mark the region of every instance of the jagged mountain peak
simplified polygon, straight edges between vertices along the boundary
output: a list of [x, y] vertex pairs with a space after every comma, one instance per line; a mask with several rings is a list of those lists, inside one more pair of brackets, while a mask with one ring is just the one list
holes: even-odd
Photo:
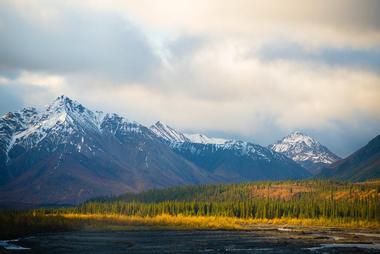
[[317, 172], [323, 164], [330, 164], [340, 159], [338, 156], [333, 153], [326, 147], [321, 144], [314, 138], [299, 131], [295, 131], [290, 134], [274, 144], [270, 145], [269, 148], [275, 151], [283, 154], [290, 158], [299, 163], [307, 169], [314, 173], [318, 173]]
[[42, 112], [39, 120], [34, 129], [41, 129], [46, 130], [56, 128], [62, 129], [66, 128], [75, 129], [89, 129], [93, 131], [97, 131], [101, 123], [99, 117], [100, 115], [93, 112], [85, 107], [80, 103], [64, 95], [61, 95], [55, 99], [52, 103], [48, 105], [44, 111]]
[[36, 108], [32, 107], [27, 107], [17, 111], [13, 112], [9, 112], [2, 116], [0, 118], [1, 119], [5, 121], [15, 121], [22, 125], [28, 124], [36, 119], [39, 112], [38, 112]]
[[277, 152], [286, 152], [293, 149], [297, 149], [299, 150], [306, 147], [311, 148], [317, 148], [321, 146], [322, 146], [317, 140], [310, 136], [300, 131], [294, 131], [276, 143], [270, 146], [271, 148]]
[[320, 144], [319, 143], [317, 140], [310, 136], [300, 131], [294, 131], [284, 138], [283, 137], [282, 142], [293, 143], [303, 143], [308, 146], [310, 147], [316, 145]]
[[18, 145], [24, 149], [28, 150], [39, 145], [43, 141], [56, 145], [69, 143], [73, 145], [81, 141], [83, 136], [88, 135], [93, 135], [102, 132], [102, 126], [110, 126], [114, 121], [114, 129], [125, 132], [132, 128], [126, 126], [126, 119], [114, 114], [106, 114], [101, 111], [91, 111], [78, 102], [64, 95], [60, 95], [39, 114], [34, 108], [28, 108], [6, 115], [5, 117], [12, 115], [12, 119], [8, 125], [7, 137], [4, 144], [7, 158], [12, 149]]
[[57, 97], [52, 103], [47, 106], [46, 111], [46, 112], [51, 113], [60, 113], [64, 112], [68, 113], [71, 112], [84, 113], [85, 111], [90, 112], [90, 111], [77, 101], [73, 100], [68, 97], [64, 95], [60, 95], [62, 96]]
[[93, 111], [87, 108], [80, 103], [64, 95], [59, 96], [43, 110], [39, 112], [34, 108], [25, 108], [19, 111], [8, 113], [1, 118], [0, 125], [1, 129], [0, 134], [3, 144], [2, 150], [6, 153], [7, 161], [9, 152], [17, 145], [22, 148], [28, 150], [36, 146], [44, 140], [52, 144], [57, 144], [68, 143], [73, 144], [81, 142], [83, 136], [90, 135], [97, 135], [104, 131], [119, 135], [128, 135], [129, 132], [139, 133], [143, 133], [146, 128], [136, 122], [129, 121], [125, 118], [114, 113], [111, 114], [100, 111]]

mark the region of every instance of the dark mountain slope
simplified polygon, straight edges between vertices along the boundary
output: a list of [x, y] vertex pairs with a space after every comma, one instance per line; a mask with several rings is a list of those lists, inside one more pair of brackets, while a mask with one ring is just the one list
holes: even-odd
[[344, 159], [333, 164], [329, 167], [323, 169], [321, 173], [316, 177], [320, 178], [328, 178], [348, 180], [355, 181], [363, 181], [369, 179], [373, 179], [380, 178], [380, 135], [378, 135], [365, 146], [360, 149], [345, 159]]
[[240, 141], [230, 141], [222, 146], [213, 144], [205, 144], [183, 143], [173, 147], [176, 152], [198, 166], [205, 169], [209, 172], [221, 177], [228, 182], [236, 182], [258, 180], [272, 180], [295, 179], [302, 179], [311, 176], [307, 171], [287, 157], [260, 146], [246, 142]]

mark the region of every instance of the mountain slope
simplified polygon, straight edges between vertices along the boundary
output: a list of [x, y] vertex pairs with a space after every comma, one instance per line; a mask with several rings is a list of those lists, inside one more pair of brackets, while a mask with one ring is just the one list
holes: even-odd
[[322, 170], [322, 172], [316, 177], [321, 178], [327, 178], [347, 180], [356, 181], [363, 181], [369, 179], [380, 179], [380, 134], [373, 139], [366, 145], [348, 157], [329, 166]]
[[189, 143], [211, 144], [223, 144], [228, 141], [228, 140], [220, 138], [212, 138], [205, 136], [207, 135], [199, 134], [188, 134], [182, 133], [167, 125], [159, 121], [150, 127], [151, 131], [156, 134], [156, 136], [168, 143], [171, 144], [178, 143], [191, 142]]
[[[219, 139], [215, 138], [210, 138], [204, 135], [197, 134], [193, 135], [183, 134], [176, 130], [177, 135], [182, 135], [188, 138], [187, 140], [179, 141], [167, 139], [166, 136], [159, 136], [169, 142], [174, 151], [199, 167], [221, 178], [226, 182], [233, 182], [257, 180], [301, 179], [311, 175], [300, 166], [285, 156], [269, 149], [249, 142]], [[150, 128], [158, 129], [160, 126], [156, 124]], [[162, 133], [162, 131], [155, 133]], [[175, 129], [168, 127], [172, 130]]]
[[184, 135], [185, 134], [179, 132], [167, 125], [159, 121], [150, 127], [151, 131], [156, 134], [156, 136], [170, 143], [179, 142], [190, 142], [190, 139]]
[[340, 158], [329, 150], [329, 149], [322, 145], [316, 140], [311, 137], [304, 134], [300, 132], [296, 131], [285, 137], [281, 140], [276, 143], [269, 146], [272, 150], [283, 154], [300, 164], [303, 167], [313, 174], [317, 173], [324, 167], [339, 160]]
[[14, 113], [9, 113], [0, 119], [1, 151], [1, 160], [0, 171], [3, 180], [0, 187], [0, 202], [6, 202], [17, 201], [27, 203], [76, 203], [95, 196], [122, 193], [177, 185], [215, 182], [214, 178], [208, 173], [189, 162], [174, 152], [168, 145], [164, 143], [149, 129], [135, 122], [131, 122], [115, 114], [108, 114], [90, 111], [80, 104], [64, 96], [60, 96], [41, 113], [31, 110], [24, 110]]

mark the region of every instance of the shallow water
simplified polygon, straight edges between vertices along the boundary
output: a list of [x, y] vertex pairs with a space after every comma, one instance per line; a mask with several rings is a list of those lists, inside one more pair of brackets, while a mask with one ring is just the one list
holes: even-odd
[[0, 253], [47, 253], [51, 254], [74, 253], [380, 253], [380, 239], [374, 235], [378, 232], [363, 232], [355, 236], [352, 232], [337, 230], [293, 229], [289, 231], [276, 228], [262, 228], [249, 231], [179, 231], [159, 230], [88, 232], [71, 232], [35, 235], [11, 243], [28, 249], [17, 249], [0, 250]]
[[27, 250], [31, 248], [23, 247], [19, 245], [18, 244], [19, 239], [15, 239], [13, 240], [0, 240], [0, 247], [1, 247], [6, 250]]

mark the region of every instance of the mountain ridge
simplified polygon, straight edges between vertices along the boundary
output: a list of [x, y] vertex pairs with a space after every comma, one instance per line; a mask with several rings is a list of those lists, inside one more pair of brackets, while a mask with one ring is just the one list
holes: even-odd
[[125, 192], [134, 192], [152, 188], [157, 188], [184, 184], [205, 183], [210, 183], [218, 181], [214, 177], [194, 165], [175, 153], [166, 145], [156, 138], [155, 134], [146, 127], [135, 122], [131, 122], [116, 114], [105, 114], [101, 112], [94, 113], [78, 103], [64, 96], [60, 96], [42, 112], [33, 112], [33, 121], [28, 122], [24, 119], [20, 120], [21, 114], [8, 114], [0, 119], [1, 154], [0, 175], [2, 180], [0, 190], [0, 201], [12, 201], [16, 200], [27, 203], [76, 203], [98, 195], [119, 194]]
[[[275, 179], [279, 180], [289, 178], [294, 180], [311, 176], [303, 168], [285, 156], [259, 145], [244, 141], [215, 138], [208, 137], [202, 134], [184, 134], [165, 124], [159, 122], [149, 128], [156, 130], [158, 137], [164, 139], [174, 151], [184, 157], [198, 166], [203, 168], [210, 172], [228, 180], [236, 182], [241, 181], [264, 180]], [[186, 137], [186, 139], [170, 139], [165, 133], [166, 128], [177, 135], [174, 136]], [[165, 129], [158, 131], [161, 128]]]
[[370, 141], [365, 145], [355, 152], [346, 158], [336, 162], [322, 169], [321, 173], [316, 176], [318, 178], [323, 178], [343, 180], [358, 181], [364, 181], [370, 179], [380, 179], [380, 135], [378, 135]]
[[[287, 156], [284, 149], [279, 151], [246, 141], [215, 138], [200, 134], [189, 134], [183, 133], [159, 121], [149, 128], [137, 122], [129, 120], [117, 114], [90, 110], [78, 102], [62, 95], [41, 111], [31, 107], [8, 113], [0, 118], [0, 204], [9, 204], [19, 202], [23, 204], [51, 204], [56, 205], [76, 204], [90, 198], [107, 195], [116, 195], [127, 192], [138, 192], [154, 188], [161, 188], [181, 185], [252, 181], [257, 180], [275, 180], [302, 179], [312, 176], [301, 165]], [[286, 144], [303, 144], [298, 147], [302, 153], [305, 145], [321, 147], [319, 151], [325, 152], [324, 147], [317, 141], [299, 132], [294, 132], [295, 138]], [[309, 158], [313, 153], [300, 154], [296, 159]], [[330, 157], [317, 156], [318, 162], [326, 162]], [[332, 166], [344, 164], [343, 160], [328, 165]]]

